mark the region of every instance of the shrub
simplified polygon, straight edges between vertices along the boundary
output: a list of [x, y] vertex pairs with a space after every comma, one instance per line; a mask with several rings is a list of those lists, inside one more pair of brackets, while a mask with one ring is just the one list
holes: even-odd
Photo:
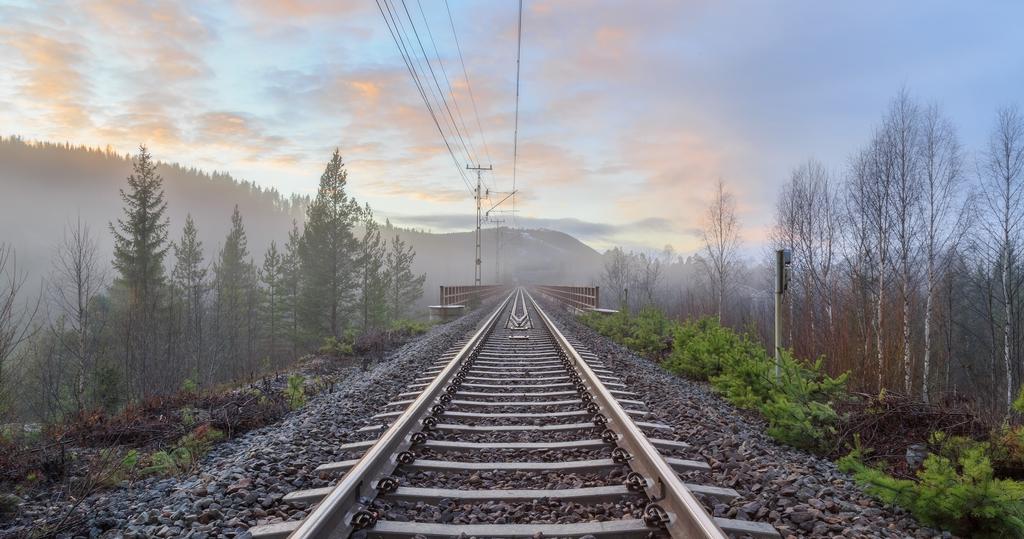
[[16, 513], [20, 504], [21, 504], [23, 500], [11, 493], [0, 493], [0, 515], [10, 515]]
[[196, 424], [197, 410], [190, 406], [186, 406], [180, 409], [180, 415], [182, 424], [187, 427], [191, 427]]
[[302, 375], [297, 373], [289, 376], [287, 388], [285, 390], [285, 394], [288, 400], [289, 405], [292, 409], [296, 409], [304, 405], [306, 401], [304, 386], [305, 380]]
[[413, 320], [402, 319], [392, 323], [391, 330], [393, 332], [405, 335], [419, 335], [427, 332], [430, 328], [431, 324], [426, 322]]
[[668, 319], [658, 308], [646, 307], [638, 315], [632, 316], [623, 311], [608, 315], [597, 313], [587, 313], [581, 316], [581, 321], [603, 335], [640, 353], [653, 359], [658, 359], [665, 355], [671, 348], [673, 334], [678, 327], [678, 323]]
[[196, 381], [190, 377], [183, 380], [181, 385], [181, 389], [184, 393], [193, 395], [197, 393], [198, 389], [198, 385]]
[[748, 338], [720, 325], [716, 318], [706, 317], [695, 321], [689, 321], [676, 328], [671, 353], [663, 366], [672, 373], [702, 380], [708, 380], [722, 372], [726, 365], [748, 355], [759, 353], [763, 355], [763, 349]]
[[222, 440], [224, 436], [222, 432], [205, 424], [198, 427], [178, 440], [175, 447], [153, 453], [149, 458], [150, 464], [141, 471], [145, 475], [153, 474], [169, 476], [182, 474], [190, 471], [199, 459], [209, 452], [215, 442]]
[[350, 356], [354, 354], [354, 339], [350, 339], [348, 334], [340, 340], [332, 335], [324, 339], [322, 346], [318, 350], [320, 354], [341, 358], [340, 357]]
[[1018, 413], [1024, 414], [1024, 387], [1022, 387], [1018, 395], [1012, 404], [1012, 409]]
[[713, 388], [738, 407], [759, 410], [769, 422], [767, 433], [777, 440], [799, 448], [818, 451], [827, 449], [834, 434], [838, 416], [831, 405], [845, 394], [846, 373], [834, 378], [822, 373], [822, 359], [808, 365], [799, 362], [786, 350], [780, 356], [779, 377], [775, 373], [776, 367], [774, 359], [769, 359], [764, 349], [746, 338], [741, 339], [724, 361], [721, 373], [711, 378]]
[[185, 449], [180, 447], [164, 451], [158, 451], [150, 455], [150, 465], [141, 470], [143, 475], [152, 475], [173, 476], [182, 474], [190, 470], [193, 462], [191, 454]]
[[713, 388], [737, 407], [760, 411], [769, 422], [768, 434], [784, 443], [810, 450], [827, 449], [839, 418], [831, 404], [845, 394], [846, 374], [833, 378], [823, 373], [821, 359], [812, 364], [805, 364], [797, 360], [788, 352], [782, 353], [781, 376], [776, 381], [774, 360], [769, 358], [765, 349], [751, 337], [720, 325], [717, 319], [709, 317], [680, 324], [666, 319], [662, 313], [654, 309], [646, 309], [635, 317], [622, 312], [607, 317], [592, 313], [583, 316], [582, 320], [600, 333], [648, 356], [656, 358], [669, 352], [661, 365], [671, 373], [710, 382]]
[[939, 454], [930, 453], [917, 473], [917, 480], [898, 479], [863, 463], [861, 450], [856, 449], [839, 461], [839, 469], [853, 474], [855, 478], [867, 491], [886, 503], [899, 505], [909, 510], [925, 524], [951, 530], [954, 534], [975, 537], [1024, 537], [1024, 483], [1007, 479], [994, 479], [990, 458], [986, 454], [988, 444], [953, 438], [939, 453], [956, 453], [953, 458]]
[[623, 342], [626, 346], [650, 358], [659, 359], [669, 350], [672, 343], [672, 330], [675, 323], [668, 320], [660, 310], [652, 307], [646, 307], [635, 317], [630, 320], [629, 330]]

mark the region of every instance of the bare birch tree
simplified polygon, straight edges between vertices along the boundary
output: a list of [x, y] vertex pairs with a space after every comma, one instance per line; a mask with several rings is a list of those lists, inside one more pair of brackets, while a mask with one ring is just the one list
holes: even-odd
[[915, 275], [914, 259], [917, 250], [920, 227], [920, 206], [922, 190], [919, 162], [920, 154], [920, 109], [904, 90], [893, 100], [883, 128], [886, 159], [891, 175], [892, 194], [889, 198], [895, 237], [895, 260], [898, 264], [897, 275], [902, 317], [900, 324], [901, 354], [904, 393], [911, 395], [912, 391], [913, 358], [911, 344], [911, 305]]
[[929, 403], [933, 342], [932, 332], [936, 298], [943, 277], [951, 263], [951, 253], [957, 249], [965, 227], [967, 196], [962, 195], [962, 151], [953, 125], [942, 114], [935, 104], [925, 110], [922, 117], [921, 135], [922, 213], [924, 234], [925, 280], [925, 305], [921, 383], [923, 400]]
[[703, 231], [704, 249], [706, 257], [702, 257], [714, 290], [718, 320], [723, 320], [724, 309], [727, 287], [733, 277], [738, 258], [740, 244], [739, 223], [736, 213], [736, 204], [732, 193], [726, 190], [724, 182], [718, 179], [712, 200], [707, 210]]
[[5, 418], [9, 410], [9, 396], [8, 391], [13, 372], [13, 359], [20, 346], [33, 336], [35, 329], [34, 322], [41, 303], [40, 298], [25, 304], [20, 296], [27, 278], [26, 274], [18, 270], [16, 251], [8, 244], [0, 243], [0, 419]]
[[989, 238], [989, 250], [1000, 275], [1002, 316], [1003, 359], [1005, 374], [1006, 406], [1009, 407], [1013, 399], [1013, 358], [1016, 351], [1012, 349], [1012, 327], [1015, 319], [1014, 304], [1018, 298], [1014, 282], [1017, 278], [1015, 263], [1017, 245], [1024, 214], [1022, 204], [1024, 200], [1024, 119], [1015, 107], [1007, 107], [998, 112], [996, 125], [990, 136], [988, 147], [979, 164], [983, 193], [990, 214], [986, 227]]
[[107, 271], [98, 256], [96, 242], [88, 226], [79, 218], [73, 226], [69, 223], [66, 227], [63, 241], [57, 246], [50, 283], [51, 301], [59, 316], [59, 323], [51, 326], [56, 341], [60, 343], [62, 355], [70, 359], [71, 379], [70, 388], [76, 411], [81, 410], [97, 401], [87, 396], [87, 382], [95, 377], [98, 359], [102, 351], [102, 334], [105, 321], [99, 314], [95, 300], [107, 287]]
[[632, 260], [620, 247], [615, 247], [605, 254], [606, 259], [601, 276], [601, 281], [606, 290], [615, 298], [615, 307], [628, 309], [628, 294], [627, 290], [634, 278], [634, 269]]

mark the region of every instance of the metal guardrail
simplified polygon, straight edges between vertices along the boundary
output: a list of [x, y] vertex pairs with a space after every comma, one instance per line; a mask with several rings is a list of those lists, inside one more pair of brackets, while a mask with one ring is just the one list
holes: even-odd
[[508, 287], [504, 285], [467, 285], [447, 286], [441, 285], [439, 299], [441, 306], [456, 305], [465, 305], [473, 299], [483, 300], [507, 291]]
[[558, 286], [542, 285], [534, 287], [536, 290], [552, 298], [565, 304], [580, 310], [590, 310], [599, 308], [599, 286]]
[[665, 513], [665, 526], [673, 538], [705, 538], [726, 539], [726, 535], [711, 517], [705, 512], [700, 503], [681, 481], [674, 471], [600, 380], [598, 376], [542, 310], [534, 299], [530, 298], [542, 322], [554, 337], [558, 345], [571, 361], [607, 421], [606, 426], [618, 436], [618, 444], [627, 450], [632, 457], [629, 466], [644, 477], [644, 491]]

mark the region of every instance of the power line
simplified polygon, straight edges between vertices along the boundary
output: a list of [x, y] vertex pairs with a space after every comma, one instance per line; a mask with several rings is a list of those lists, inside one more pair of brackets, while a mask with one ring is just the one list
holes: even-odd
[[466, 135], [468, 144], [474, 160], [479, 164], [479, 157], [467, 127], [452, 85], [445, 68], [431, 30], [429, 22], [422, 7], [422, 2], [417, 0], [417, 4], [427, 32], [439, 66], [446, 84], [448, 95], [450, 96], [463, 131]]
[[[517, 34], [518, 32], [517, 49], [516, 75], [515, 111], [514, 132], [514, 139], [512, 177], [512, 192], [516, 193], [518, 142], [518, 126], [519, 106], [520, 84], [520, 65], [521, 53], [522, 31], [522, 13], [523, 1], [519, 0], [518, 6], [519, 10]], [[512, 205], [515, 212], [516, 199], [513, 194]], [[513, 213], [513, 220], [517, 222], [517, 217]]]
[[453, 37], [455, 42], [467, 87], [468, 93], [470, 97], [477, 125], [487, 158], [489, 163], [493, 163], [489, 150], [484, 131], [481, 124], [480, 117], [468, 75], [468, 73], [454, 23], [448, 0], [445, 0], [445, 4], [448, 15]]
[[441, 88], [440, 84], [426, 51], [415, 24], [409, 11], [405, 0], [401, 0], [402, 5], [411, 26], [418, 45], [425, 61], [442, 103], [446, 111], [452, 127], [460, 141], [463, 149], [469, 159], [473, 159], [467, 145], [456, 123], [452, 112], [447, 100], [444, 96], [444, 92]]
[[395, 43], [414, 83], [429, 112], [432, 119], [464, 183], [471, 194], [473, 194], [473, 189], [454, 152], [441, 126], [426, 94], [415, 67], [405, 45], [405, 39], [400, 37], [398, 24], [388, 0], [384, 0], [388, 14], [386, 14], [380, 0], [375, 0]]

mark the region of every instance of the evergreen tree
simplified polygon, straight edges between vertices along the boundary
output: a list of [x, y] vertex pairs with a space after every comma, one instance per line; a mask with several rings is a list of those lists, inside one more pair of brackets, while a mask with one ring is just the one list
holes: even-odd
[[127, 178], [128, 190], [121, 189], [120, 194], [124, 204], [124, 216], [109, 226], [114, 238], [114, 267], [118, 274], [116, 283], [123, 295], [124, 355], [126, 378], [135, 382], [135, 393], [144, 395], [151, 391], [144, 376], [152, 371], [158, 353], [156, 314], [159, 310], [160, 289], [165, 279], [163, 261], [169, 247], [167, 240], [168, 220], [165, 216], [167, 206], [162, 185], [162, 178], [156, 172], [156, 166], [145, 146], [140, 146], [138, 157], [133, 161], [133, 173]]
[[307, 219], [299, 250], [302, 268], [301, 292], [302, 296], [301, 306], [302, 326], [313, 337], [334, 336], [340, 339], [346, 326], [345, 316], [351, 312], [355, 290], [355, 261], [357, 242], [353, 233], [353, 226], [361, 211], [356, 201], [346, 194], [347, 174], [339, 151], [336, 149], [321, 178], [317, 195], [307, 210]]
[[250, 293], [255, 284], [254, 269], [249, 259], [246, 234], [240, 213], [236, 204], [231, 219], [232, 224], [220, 254], [220, 260], [214, 267], [217, 298], [217, 318], [223, 355], [222, 372], [230, 378], [239, 378], [251, 362], [251, 358], [247, 357], [249, 337], [249, 327], [247, 314], [249, 310]]
[[427, 275], [423, 274], [417, 276], [412, 273], [412, 266], [415, 256], [412, 246], [408, 245], [396, 234], [392, 240], [386, 260], [386, 274], [388, 315], [391, 320], [398, 320], [405, 316], [409, 309], [423, 294], [423, 286]]
[[173, 282], [184, 297], [184, 341], [183, 346], [190, 371], [189, 376], [195, 377], [197, 382], [203, 381], [204, 371], [207, 367], [203, 365], [203, 297], [207, 288], [206, 278], [207, 270], [204, 266], [204, 256], [202, 243], [197, 236], [197, 229], [191, 215], [187, 214], [186, 220], [181, 239], [174, 247], [175, 264], [172, 274]]
[[360, 278], [360, 308], [362, 316], [362, 328], [366, 330], [379, 327], [385, 323], [387, 315], [386, 296], [387, 283], [384, 271], [387, 243], [382, 239], [379, 225], [374, 221], [372, 211], [367, 203], [363, 211], [364, 234], [360, 242], [358, 263]]
[[299, 330], [299, 309], [300, 301], [301, 261], [299, 253], [302, 234], [299, 229], [297, 222], [293, 220], [293, 226], [290, 232], [282, 260], [282, 322], [286, 327], [287, 338], [291, 351], [291, 361], [297, 360], [301, 341], [301, 334]]
[[285, 288], [285, 261], [283, 256], [278, 252], [276, 242], [272, 241], [264, 256], [264, 263], [259, 272], [259, 278], [263, 288], [261, 311], [262, 319], [266, 327], [265, 340], [267, 347], [265, 352], [272, 361], [278, 358], [279, 335], [283, 331], [282, 318]]

